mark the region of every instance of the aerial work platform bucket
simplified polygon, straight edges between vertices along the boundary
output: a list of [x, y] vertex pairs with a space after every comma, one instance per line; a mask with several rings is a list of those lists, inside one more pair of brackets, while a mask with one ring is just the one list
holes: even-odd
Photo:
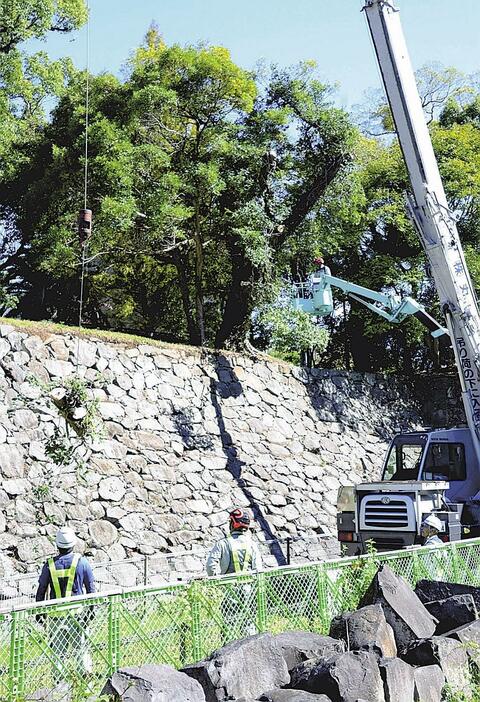
[[333, 303], [333, 296], [330, 284], [325, 282], [324, 277], [313, 277], [308, 281], [292, 285], [292, 301], [295, 309], [303, 311], [311, 315], [320, 316], [325, 316], [331, 314], [334, 308]]

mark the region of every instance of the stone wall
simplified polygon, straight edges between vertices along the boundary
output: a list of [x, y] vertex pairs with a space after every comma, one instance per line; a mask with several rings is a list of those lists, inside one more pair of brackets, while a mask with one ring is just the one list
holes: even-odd
[[[4, 324], [0, 326], [0, 565], [5, 572], [34, 570], [52, 549], [52, 538], [58, 526], [67, 522], [76, 530], [87, 552], [97, 561], [204, 546], [222, 535], [228, 509], [237, 504], [251, 506], [256, 516], [259, 538], [318, 533], [322, 528], [335, 533], [336, 497], [339, 486], [378, 477], [387, 440], [397, 430], [421, 425], [421, 406], [403, 382], [376, 375], [326, 371], [305, 371], [268, 359], [260, 360], [237, 355], [205, 353], [195, 349], [108, 342], [93, 337], [85, 338]], [[84, 467], [58, 468], [45, 457], [45, 442], [61, 420], [35, 379], [45, 382], [77, 373], [93, 381], [103, 421], [104, 437], [91, 446]]]

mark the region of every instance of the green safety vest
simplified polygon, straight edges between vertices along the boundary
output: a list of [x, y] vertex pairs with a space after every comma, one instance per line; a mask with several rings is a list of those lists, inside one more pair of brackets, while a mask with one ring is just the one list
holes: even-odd
[[[63, 597], [68, 598], [72, 596], [73, 585], [77, 567], [80, 558], [80, 554], [74, 554], [70, 568], [57, 570], [55, 565], [54, 558], [49, 558], [48, 563], [49, 571], [55, 596], [55, 599], [59, 599]], [[64, 596], [62, 593], [59, 578], [67, 578]]]
[[[233, 565], [235, 573], [245, 572], [249, 570], [250, 563], [252, 558], [252, 551], [251, 544], [243, 545], [239, 545], [236, 539], [229, 537], [227, 538], [230, 547], [232, 558]], [[239, 552], [244, 551], [245, 553], [243, 562], [243, 566], [240, 565]]]

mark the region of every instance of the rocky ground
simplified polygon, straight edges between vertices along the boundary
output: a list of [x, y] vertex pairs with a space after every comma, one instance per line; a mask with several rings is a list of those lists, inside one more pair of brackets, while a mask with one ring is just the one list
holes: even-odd
[[229, 700], [240, 702], [439, 702], [443, 700], [470, 700], [475, 691], [471, 676], [478, 674], [480, 642], [480, 622], [479, 618], [480, 588], [422, 580], [414, 591], [385, 565], [379, 570], [356, 612], [343, 614], [332, 621], [329, 637], [301, 631], [273, 635], [268, 633], [252, 636], [230, 644], [216, 651], [207, 659], [178, 671], [166, 666], [146, 665], [139, 668], [124, 668], [114, 674], [105, 688], [105, 693], [122, 702], [223, 702]]

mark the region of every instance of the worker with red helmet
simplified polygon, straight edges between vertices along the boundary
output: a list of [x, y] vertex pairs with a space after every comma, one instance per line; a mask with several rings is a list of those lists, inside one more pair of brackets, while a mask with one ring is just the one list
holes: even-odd
[[330, 268], [325, 265], [324, 257], [320, 256], [315, 257], [313, 262], [315, 266], [315, 270], [312, 274], [312, 278], [317, 278], [324, 274], [330, 275], [331, 273]]
[[243, 573], [248, 571], [262, 569], [261, 557], [258, 546], [254, 543], [250, 529], [251, 525], [251, 517], [247, 510], [238, 507], [229, 512], [229, 536], [222, 539], [215, 543], [208, 556], [206, 565], [207, 573], [211, 576], [234, 573]]
[[325, 265], [324, 258], [321, 256], [316, 256], [313, 261], [315, 268], [314, 272], [311, 273], [308, 280], [309, 285], [308, 288], [308, 297], [313, 297], [318, 290], [322, 281], [322, 275], [332, 275], [329, 267]]

